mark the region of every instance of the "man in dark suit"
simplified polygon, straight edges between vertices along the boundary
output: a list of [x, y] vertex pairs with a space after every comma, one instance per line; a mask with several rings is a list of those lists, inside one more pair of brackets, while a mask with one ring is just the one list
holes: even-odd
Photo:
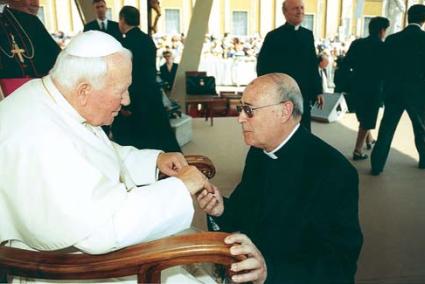
[[54, 41], [42, 23], [36, 16], [13, 9], [9, 8], [4, 4], [0, 4], [0, 79], [3, 78], [41, 77], [47, 74], [52, 67], [60, 51], [60, 47]]
[[406, 110], [412, 123], [415, 139], [415, 143], [419, 156], [419, 169], [425, 169], [425, 32], [421, 29], [425, 22], [425, 6], [418, 4], [410, 7], [408, 11], [408, 26], [402, 31], [394, 34], [388, 37], [385, 43], [386, 57], [390, 65], [386, 68], [388, 71], [384, 82], [385, 104], [385, 108], [378, 135], [378, 139], [372, 153], [371, 157], [372, 175], [379, 175], [383, 170], [387, 159], [393, 136], [402, 113]]
[[223, 199], [219, 191], [214, 187], [214, 193], [202, 192], [198, 198], [199, 205], [208, 213], [211, 228], [230, 232], [239, 231], [247, 235], [263, 254], [266, 262], [268, 277], [266, 283], [338, 284], [354, 282], [356, 264], [362, 243], [362, 237], [358, 216], [358, 175], [355, 169], [342, 154], [299, 125], [303, 109], [303, 103], [299, 88], [294, 80], [286, 74], [272, 73], [257, 78], [246, 87], [241, 100], [242, 104], [238, 108], [240, 112], [238, 120], [242, 127], [245, 143], [251, 146], [246, 159], [246, 163], [241, 181], [229, 199]]
[[122, 36], [118, 26], [117, 22], [107, 19], [106, 16], [107, 6], [105, 0], [93, 0], [92, 4], [96, 14], [96, 19], [84, 25], [84, 31], [94, 30], [106, 32], [115, 38], [120, 41]]
[[129, 89], [131, 102], [128, 108], [124, 109], [114, 121], [112, 128], [113, 137], [118, 144], [123, 145], [130, 145], [142, 149], [146, 148], [163, 150], [167, 152], [181, 152], [180, 148], [170, 125], [169, 119], [164, 107], [162, 100], [162, 94], [156, 81], [156, 47], [151, 37], [138, 28], [140, 21], [140, 13], [135, 7], [129, 6], [124, 6], [119, 13], [119, 26], [123, 36], [122, 42], [123, 46], [131, 51], [133, 55], [132, 66], [132, 83]]
[[311, 117], [310, 113], [311, 105], [315, 100], [320, 108], [323, 106], [324, 100], [322, 95], [322, 85], [317, 66], [317, 57], [314, 45], [314, 39], [311, 31], [300, 26], [304, 18], [304, 4], [302, 0], [285, 0], [282, 6], [282, 10], [286, 20], [286, 23], [280, 27], [268, 33], [266, 36], [258, 57], [257, 68], [257, 75], [259, 76], [270, 73], [278, 72], [287, 74], [294, 78], [301, 90], [304, 101], [304, 111], [301, 124], [310, 131], [311, 128]]

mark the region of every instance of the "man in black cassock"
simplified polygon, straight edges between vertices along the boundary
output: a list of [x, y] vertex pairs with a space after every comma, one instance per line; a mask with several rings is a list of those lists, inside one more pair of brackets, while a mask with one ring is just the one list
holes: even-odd
[[419, 160], [418, 169], [425, 169], [425, 33], [422, 29], [425, 22], [425, 5], [416, 4], [410, 7], [408, 11], [408, 26], [403, 30], [388, 37], [385, 42], [386, 57], [388, 62], [386, 78], [384, 80], [385, 108], [383, 117], [380, 126], [377, 141], [371, 156], [372, 175], [378, 175], [383, 171], [390, 149], [392, 140], [398, 123], [405, 109], [406, 110], [412, 123], [415, 139], [415, 143], [419, 156]]
[[283, 2], [282, 10], [286, 20], [285, 24], [267, 34], [259, 54], [257, 64], [257, 75], [259, 76], [270, 73], [279, 72], [287, 74], [294, 78], [299, 86], [304, 100], [304, 113], [301, 122], [302, 125], [309, 130], [311, 129], [311, 117], [310, 113], [311, 105], [315, 100], [319, 107], [323, 107], [324, 99], [322, 95], [322, 84], [317, 65], [317, 57], [314, 45], [314, 40], [312, 32], [304, 27], [300, 26], [304, 18], [304, 5], [302, 0], [287, 0]]
[[6, 7], [5, 4], [0, 4], [0, 78], [4, 78], [41, 77], [47, 74], [52, 67], [61, 49], [52, 38], [40, 20], [35, 16]]
[[266, 262], [268, 276], [266, 283], [335, 284], [354, 283], [356, 264], [362, 244], [362, 235], [359, 223], [358, 210], [358, 173], [343, 155], [300, 125], [303, 103], [299, 88], [294, 80], [285, 74], [273, 73], [258, 77], [245, 88], [239, 108], [240, 113], [238, 120], [242, 127], [245, 143], [251, 146], [247, 156], [242, 179], [230, 197], [223, 200], [219, 191], [215, 188], [213, 193], [202, 191], [198, 198], [199, 205], [209, 214], [208, 220], [211, 229], [229, 232], [239, 231], [247, 235], [262, 253]]
[[106, 18], [106, 14], [107, 8], [105, 0], [92, 0], [92, 4], [96, 14], [96, 19], [84, 25], [84, 32], [86, 31], [93, 30], [102, 31], [109, 34], [121, 42], [122, 35], [119, 29], [117, 22], [110, 20]]
[[116, 117], [112, 125], [112, 131], [114, 139], [119, 145], [129, 145], [134, 146], [140, 149], [150, 148], [163, 150], [167, 152], [172, 152], [181, 151], [172, 129], [162, 101], [162, 94], [156, 81], [156, 47], [151, 37], [143, 32], [138, 27], [140, 20], [140, 13], [135, 7], [129, 6], [124, 6], [119, 13], [119, 23], [120, 29], [123, 34], [122, 45], [131, 51], [133, 55], [132, 83], [129, 88], [130, 100], [130, 105], [121, 111], [120, 115]]

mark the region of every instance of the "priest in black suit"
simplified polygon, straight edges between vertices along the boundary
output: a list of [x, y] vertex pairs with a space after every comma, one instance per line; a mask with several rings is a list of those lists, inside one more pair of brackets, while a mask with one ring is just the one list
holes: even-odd
[[4, 4], [0, 4], [0, 79], [5, 78], [41, 77], [47, 74], [54, 64], [57, 57], [60, 51], [60, 47], [56, 43], [47, 31], [43, 24], [36, 16], [13, 9], [9, 8]]
[[317, 57], [314, 44], [314, 38], [312, 32], [304, 27], [300, 26], [304, 18], [304, 4], [302, 0], [285, 0], [282, 6], [282, 10], [286, 20], [285, 24], [267, 34], [259, 54], [257, 64], [257, 75], [259, 76], [270, 73], [279, 72], [287, 74], [294, 78], [301, 90], [304, 101], [304, 113], [301, 122], [302, 125], [309, 130], [311, 129], [311, 120], [310, 109], [313, 102], [317, 103], [319, 107], [323, 107], [324, 99], [322, 93], [322, 84], [317, 65]]
[[408, 26], [403, 30], [388, 37], [385, 42], [386, 56], [388, 62], [387, 71], [387, 75], [384, 80], [385, 108], [378, 135], [378, 139], [372, 153], [371, 157], [372, 175], [378, 175], [383, 171], [389, 152], [394, 133], [402, 114], [406, 110], [412, 123], [415, 139], [415, 143], [419, 156], [419, 162], [418, 167], [425, 170], [425, 33], [422, 29], [425, 22], [425, 5], [418, 4], [410, 7], [408, 11]]
[[120, 42], [122, 36], [118, 26], [117, 22], [107, 19], [106, 16], [107, 6], [105, 0], [93, 0], [92, 4], [96, 14], [96, 19], [84, 25], [84, 31], [94, 30], [106, 32], [115, 38]]
[[119, 13], [119, 25], [123, 35], [122, 43], [124, 47], [130, 50], [133, 56], [132, 83], [129, 89], [131, 103], [126, 109], [122, 110], [119, 116], [117, 116], [112, 125], [112, 131], [114, 139], [119, 145], [130, 145], [142, 149], [146, 148], [163, 150], [167, 152], [181, 152], [180, 148], [170, 125], [169, 119], [162, 101], [162, 94], [156, 81], [156, 47], [151, 37], [138, 28], [140, 21], [140, 13], [135, 7], [129, 6], [124, 6]]
[[362, 244], [362, 235], [359, 223], [358, 210], [358, 173], [342, 154], [300, 126], [303, 104], [299, 88], [294, 80], [286, 74], [272, 73], [258, 78], [247, 86], [241, 100], [242, 104], [238, 108], [240, 112], [238, 120], [242, 127], [245, 143], [251, 146], [247, 158], [241, 181], [229, 198], [222, 198], [220, 193], [216, 188], [212, 194], [204, 191], [198, 197], [199, 204], [209, 215], [210, 228], [228, 232], [240, 231], [248, 236], [263, 254], [266, 262], [268, 276], [266, 283], [334, 284], [353, 283], [356, 270], [356, 264]]

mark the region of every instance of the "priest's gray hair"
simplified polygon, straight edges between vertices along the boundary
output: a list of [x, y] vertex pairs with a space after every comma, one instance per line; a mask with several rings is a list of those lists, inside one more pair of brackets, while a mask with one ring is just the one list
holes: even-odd
[[66, 89], [70, 90], [77, 86], [80, 83], [84, 81], [88, 82], [92, 87], [98, 90], [102, 88], [106, 81], [108, 69], [108, 57], [114, 54], [119, 54], [130, 59], [131, 62], [132, 54], [128, 49], [122, 48], [121, 50], [113, 54], [99, 57], [82, 57], [69, 54], [65, 48], [59, 55], [54, 66], [50, 72], [51, 77]]
[[273, 73], [265, 75], [273, 82], [275, 94], [278, 96], [278, 100], [282, 102], [285, 101], [291, 101], [293, 105], [293, 111], [292, 116], [298, 118], [302, 116], [303, 112], [303, 100], [302, 95], [297, 83], [293, 78], [286, 74], [280, 73]]

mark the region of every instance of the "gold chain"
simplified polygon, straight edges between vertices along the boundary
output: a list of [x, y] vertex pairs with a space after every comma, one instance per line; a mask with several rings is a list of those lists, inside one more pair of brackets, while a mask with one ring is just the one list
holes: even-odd
[[[6, 10], [16, 23], [27, 39], [29, 43], [31, 48], [31, 52], [30, 55], [26, 55], [25, 53], [22, 53], [23, 57], [24, 57], [30, 60], [34, 58], [34, 55], [35, 53], [33, 44], [30, 38], [24, 29], [16, 18], [10, 10], [6, 8], [5, 10]], [[11, 53], [10, 54], [0, 46], [0, 49], [4, 55], [5, 54], [8, 58], [13, 58], [15, 54]], [[26, 50], [25, 51], [26, 53]]]

